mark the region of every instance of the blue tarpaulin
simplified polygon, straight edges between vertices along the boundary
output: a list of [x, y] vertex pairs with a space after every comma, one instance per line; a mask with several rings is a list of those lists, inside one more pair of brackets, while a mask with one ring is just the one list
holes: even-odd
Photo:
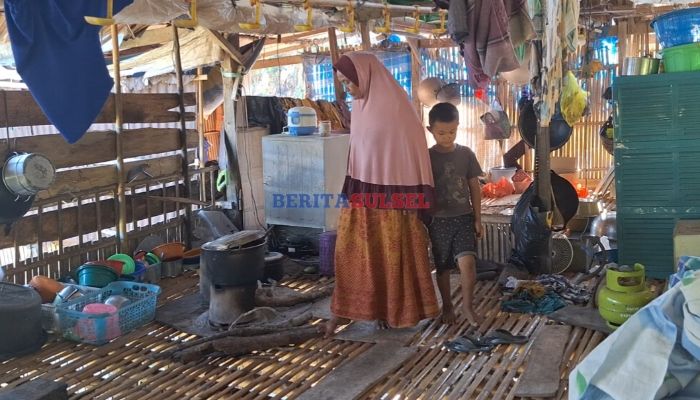
[[[69, 143], [74, 143], [82, 137], [99, 114], [105, 103], [113, 86], [113, 81], [108, 73], [99, 37], [100, 26], [89, 25], [83, 16], [105, 17], [106, 13], [106, 0], [5, 0], [4, 4], [7, 26], [18, 73], [49, 120]], [[114, 0], [114, 14], [128, 5], [134, 0]]]

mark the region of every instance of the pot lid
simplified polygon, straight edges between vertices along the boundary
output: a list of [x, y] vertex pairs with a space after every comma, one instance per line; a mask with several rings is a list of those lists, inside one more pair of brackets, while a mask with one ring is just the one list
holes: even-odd
[[257, 230], [244, 230], [218, 238], [201, 246], [202, 250], [208, 250], [223, 251], [235, 248], [245, 247], [246, 245], [264, 238], [266, 235], [265, 231]]

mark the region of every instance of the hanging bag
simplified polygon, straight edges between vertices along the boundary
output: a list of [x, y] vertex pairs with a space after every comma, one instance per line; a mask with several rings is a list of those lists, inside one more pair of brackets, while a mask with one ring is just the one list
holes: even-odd
[[508, 116], [504, 111], [498, 100], [494, 100], [490, 109], [487, 113], [483, 114], [480, 118], [485, 127], [485, 140], [501, 140], [510, 138], [511, 134], [511, 125]]

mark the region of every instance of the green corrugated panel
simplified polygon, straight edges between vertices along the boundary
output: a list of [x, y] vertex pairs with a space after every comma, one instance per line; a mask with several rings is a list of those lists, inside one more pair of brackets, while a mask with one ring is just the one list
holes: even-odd
[[639, 142], [646, 141], [670, 140], [688, 138], [696, 138], [700, 136], [700, 73], [696, 72], [642, 76], [620, 77], [616, 80], [614, 93], [617, 106], [617, 114], [615, 130], [616, 141], [623, 144], [629, 141]]
[[[665, 279], [674, 271], [673, 244], [673, 231], [678, 218], [673, 215], [642, 215], [630, 216], [618, 213], [617, 217], [618, 231], [619, 263], [631, 265], [635, 263], [644, 264], [647, 276], [654, 278]], [[696, 217], [700, 217], [699, 213]]]
[[678, 219], [700, 219], [700, 73], [693, 72], [634, 77], [621, 77], [616, 80], [614, 91], [616, 106], [615, 131], [615, 165], [617, 213], [620, 262], [627, 264], [638, 262], [646, 265], [648, 276], [656, 278], [667, 278], [673, 271], [673, 230]]
[[637, 142], [629, 140], [625, 143], [618, 143], [615, 152], [615, 172], [618, 207], [667, 207], [677, 208], [679, 212], [683, 213], [682, 208], [700, 207], [700, 133], [697, 139], [692, 140], [687, 139], [671, 140], [663, 142]]

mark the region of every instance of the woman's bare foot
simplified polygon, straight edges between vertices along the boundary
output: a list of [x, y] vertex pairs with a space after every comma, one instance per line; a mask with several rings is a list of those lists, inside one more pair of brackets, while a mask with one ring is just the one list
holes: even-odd
[[388, 323], [386, 321], [382, 320], [377, 320], [376, 323], [376, 328], [382, 330], [390, 329], [390, 327]]
[[444, 324], [450, 325], [455, 323], [456, 321], [456, 315], [454, 311], [454, 307], [450, 304], [451, 305], [444, 304], [442, 310], [441, 317], [441, 322]]
[[334, 335], [336, 330], [339, 325], [346, 325], [350, 323], [350, 320], [342, 317], [332, 316], [330, 320], [329, 320], [324, 324], [320, 325], [320, 331], [324, 333], [324, 338], [329, 338]]
[[472, 307], [463, 306], [463, 310], [464, 314], [465, 317], [472, 326], [477, 326], [483, 321], [482, 317], [475, 312]]

